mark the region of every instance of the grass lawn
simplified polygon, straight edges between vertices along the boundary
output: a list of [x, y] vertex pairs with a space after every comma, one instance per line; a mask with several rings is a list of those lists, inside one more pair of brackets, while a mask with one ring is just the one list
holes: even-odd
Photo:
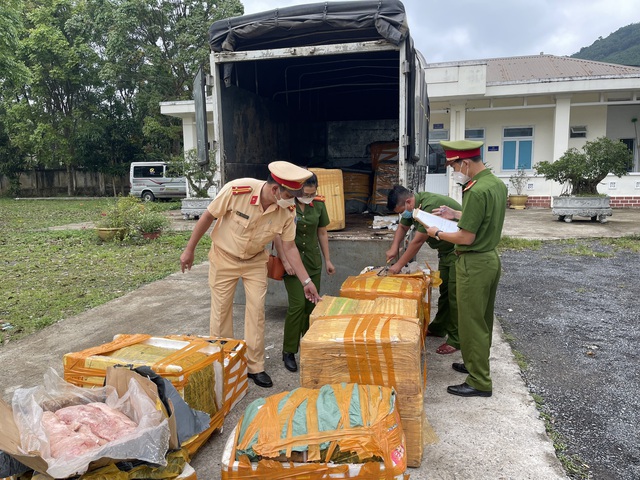
[[[179, 271], [179, 257], [191, 233], [166, 231], [155, 241], [140, 240], [103, 243], [92, 228], [48, 231], [48, 227], [96, 221], [112, 199], [60, 200], [24, 200], [0, 199], [0, 264], [1, 268], [0, 315], [0, 340], [5, 342], [27, 335], [67, 317], [72, 316], [121, 296], [143, 285]], [[206, 260], [210, 239], [205, 236], [196, 252], [195, 264]], [[157, 206], [163, 209], [179, 208], [179, 203], [162, 203]]]

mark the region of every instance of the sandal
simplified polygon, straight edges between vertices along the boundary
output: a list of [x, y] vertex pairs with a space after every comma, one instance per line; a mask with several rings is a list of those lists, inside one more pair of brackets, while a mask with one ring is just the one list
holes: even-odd
[[459, 350], [452, 346], [446, 343], [441, 344], [436, 350], [436, 353], [445, 355], [446, 354], [451, 354], [456, 352]]

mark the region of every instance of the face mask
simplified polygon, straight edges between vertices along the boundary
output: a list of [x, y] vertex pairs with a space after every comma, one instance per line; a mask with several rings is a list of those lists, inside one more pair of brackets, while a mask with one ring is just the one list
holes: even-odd
[[313, 201], [315, 197], [299, 197], [298, 200], [300, 202], [308, 205], [309, 204]]
[[287, 199], [278, 198], [276, 197], [278, 207], [279, 206], [285, 209], [295, 204], [295, 198]]
[[[465, 185], [472, 178], [460, 171], [458, 172], [453, 172], [452, 175], [452, 180], [456, 183], [461, 185]], [[468, 172], [468, 167], [467, 170]]]
[[404, 210], [406, 211], [402, 212], [401, 217], [404, 219], [411, 219], [413, 215], [413, 212], [409, 210]]

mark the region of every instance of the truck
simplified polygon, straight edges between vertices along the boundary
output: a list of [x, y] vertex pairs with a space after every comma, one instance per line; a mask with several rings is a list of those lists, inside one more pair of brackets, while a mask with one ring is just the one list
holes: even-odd
[[[336, 295], [345, 276], [357, 274], [364, 265], [384, 264], [393, 232], [372, 229], [364, 213], [386, 214], [387, 192], [397, 183], [415, 191], [424, 189], [427, 175], [429, 106], [424, 70], [426, 62], [413, 45], [403, 4], [397, 0], [366, 0], [299, 5], [216, 21], [209, 27], [210, 69], [207, 84], [211, 89], [212, 124], [210, 129], [222, 184], [241, 177], [267, 178], [267, 163], [276, 160], [285, 160], [310, 169], [340, 169], [344, 175], [345, 204], [349, 203], [348, 178], [366, 178], [368, 192], [360, 209], [347, 210], [344, 230], [330, 232], [331, 254], [338, 273], [322, 281], [324, 293]], [[286, 305], [286, 296], [280, 290], [269, 288], [267, 304]], [[354, 249], [354, 240], [368, 242]]]
[[[274, 160], [286, 160], [305, 167], [333, 169], [370, 174], [372, 191], [369, 210], [383, 211], [389, 184], [398, 183], [416, 191], [424, 188], [427, 174], [429, 105], [424, 71], [425, 60], [413, 45], [403, 4], [397, 0], [366, 0], [299, 5], [217, 21], [209, 28], [210, 60], [210, 78], [213, 101], [213, 134], [216, 144], [216, 160], [220, 167], [221, 183], [240, 177], [266, 178], [268, 163]], [[384, 176], [376, 171], [378, 160], [385, 165]], [[386, 153], [383, 159], [375, 158], [380, 149]]]

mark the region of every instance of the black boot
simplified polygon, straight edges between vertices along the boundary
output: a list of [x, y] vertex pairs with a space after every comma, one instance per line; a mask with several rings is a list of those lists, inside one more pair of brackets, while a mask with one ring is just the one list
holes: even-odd
[[283, 358], [284, 364], [286, 369], [292, 372], [296, 372], [298, 369], [294, 353], [283, 352]]

